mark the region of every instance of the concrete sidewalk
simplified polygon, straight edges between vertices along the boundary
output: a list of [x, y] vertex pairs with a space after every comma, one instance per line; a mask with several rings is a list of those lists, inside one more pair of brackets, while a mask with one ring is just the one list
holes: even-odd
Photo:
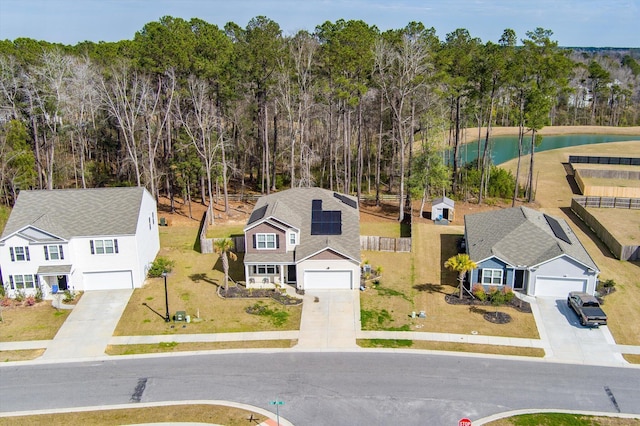
[[85, 292], [52, 341], [48, 343], [46, 351], [40, 359], [45, 360], [71, 360], [105, 356], [104, 351], [110, 340], [124, 310], [133, 292], [132, 289], [120, 290], [96, 291]]

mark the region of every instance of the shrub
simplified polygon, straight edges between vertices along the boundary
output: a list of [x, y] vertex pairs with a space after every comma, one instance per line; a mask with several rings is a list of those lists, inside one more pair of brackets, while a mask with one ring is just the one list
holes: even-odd
[[36, 302], [41, 302], [43, 299], [43, 293], [41, 288], [39, 287], [38, 287], [35, 294], [35, 298]]
[[70, 290], [68, 289], [64, 291], [64, 295], [63, 302], [68, 303], [72, 302], [75, 300], [76, 294], [73, 290]]
[[472, 288], [472, 293], [477, 299], [481, 301], [485, 301], [487, 298], [487, 294], [482, 284], [475, 284]]
[[152, 278], [161, 277], [164, 272], [171, 272], [175, 262], [170, 260], [163, 257], [158, 257], [152, 264], [148, 272], [148, 276]]
[[25, 297], [25, 294], [23, 290], [16, 290], [14, 297], [15, 301], [20, 302], [24, 301]]
[[29, 295], [31, 296], [26, 297], [24, 301], [25, 306], [32, 306], [36, 304], [36, 299], [33, 295]]
[[597, 291], [601, 294], [606, 294], [604, 295], [611, 293], [615, 287], [616, 283], [613, 279], [606, 279], [608, 280], [600, 281], [598, 282]]
[[507, 286], [503, 287], [502, 291], [504, 298], [504, 302], [507, 303], [511, 302], [515, 296], [514, 292], [512, 291], [511, 287], [505, 287]]
[[13, 304], [13, 300], [10, 298], [6, 296], [5, 296], [1, 299], [0, 300], [0, 306], [4, 307], [8, 307], [12, 305]]

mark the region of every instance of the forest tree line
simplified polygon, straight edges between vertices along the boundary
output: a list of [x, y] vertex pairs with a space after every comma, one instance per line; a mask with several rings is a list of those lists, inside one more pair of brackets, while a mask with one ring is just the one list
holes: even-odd
[[[229, 191], [266, 193], [287, 187], [318, 186], [363, 197], [394, 193], [401, 201], [442, 194], [471, 197], [481, 204], [493, 179], [502, 176], [491, 164], [491, 129], [495, 126], [518, 126], [518, 152], [531, 151], [541, 141], [537, 133], [545, 125], [595, 125], [628, 126], [640, 124], [640, 66], [633, 50], [622, 52], [576, 51], [560, 48], [551, 31], [537, 27], [520, 39], [508, 28], [497, 42], [484, 42], [460, 28], [439, 39], [434, 29], [413, 21], [404, 28], [382, 32], [360, 20], [326, 22], [309, 31], [286, 36], [276, 22], [260, 15], [243, 28], [232, 22], [221, 28], [200, 19], [187, 20], [167, 16], [145, 25], [132, 39], [115, 42], [84, 42], [69, 46], [24, 38], [0, 41], [0, 188], [3, 204], [12, 205], [20, 189], [82, 188], [119, 185], [146, 186], [154, 196], [197, 198], [205, 202], [221, 198], [227, 210]], [[469, 192], [459, 154], [464, 128], [478, 127], [478, 140], [484, 142], [473, 165], [476, 184]], [[532, 198], [533, 166], [527, 176], [520, 176], [520, 166], [510, 189], [515, 197]], [[453, 150], [453, 164], [444, 164], [443, 149]], [[405, 207], [400, 203], [400, 219]]]

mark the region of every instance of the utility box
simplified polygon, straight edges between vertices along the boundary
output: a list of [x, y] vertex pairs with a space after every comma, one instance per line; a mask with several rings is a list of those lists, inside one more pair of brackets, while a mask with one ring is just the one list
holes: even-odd
[[186, 312], [184, 311], [177, 311], [174, 317], [175, 322], [180, 321], [185, 321], [186, 317]]

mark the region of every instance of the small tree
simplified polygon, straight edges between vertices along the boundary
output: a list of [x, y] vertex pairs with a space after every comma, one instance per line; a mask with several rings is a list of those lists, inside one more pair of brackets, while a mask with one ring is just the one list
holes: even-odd
[[224, 274], [224, 282], [225, 294], [227, 293], [228, 289], [229, 263], [229, 258], [234, 261], [237, 260], [237, 255], [232, 251], [234, 247], [233, 241], [229, 238], [222, 238], [214, 241], [214, 250], [216, 254], [220, 255], [222, 263]]
[[470, 259], [469, 255], [465, 253], [461, 253], [449, 258], [444, 265], [447, 269], [458, 272], [459, 290], [459, 297], [462, 298], [463, 296], [463, 287], [464, 277], [467, 272], [476, 268], [477, 268], [477, 264]]

